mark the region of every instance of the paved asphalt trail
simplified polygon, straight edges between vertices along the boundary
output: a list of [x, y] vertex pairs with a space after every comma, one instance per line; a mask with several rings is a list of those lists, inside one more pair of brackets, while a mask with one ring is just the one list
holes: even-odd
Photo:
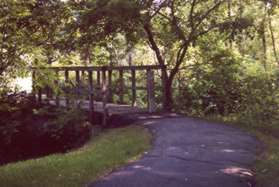
[[249, 169], [255, 160], [258, 152], [261, 145], [256, 138], [238, 129], [232, 127], [190, 118], [182, 117], [167, 117], [156, 119], [149, 117], [140, 120], [144, 116], [138, 116], [138, 124], [143, 125], [150, 129], [154, 137], [152, 149], [139, 160], [127, 166], [113, 172], [95, 183], [88, 185], [91, 187], [240, 187], [253, 186], [253, 174]]

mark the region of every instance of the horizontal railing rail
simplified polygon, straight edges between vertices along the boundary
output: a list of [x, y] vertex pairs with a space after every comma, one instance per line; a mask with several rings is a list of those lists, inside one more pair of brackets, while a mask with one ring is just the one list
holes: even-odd
[[39, 67], [32, 66], [31, 69], [34, 70], [48, 69], [52, 70], [63, 71], [99, 71], [106, 70], [110, 71], [117, 70], [158, 70], [162, 69], [162, 66], [156, 65], [144, 65], [140, 66], [102, 66], [57, 66], [43, 67], [37, 66]]

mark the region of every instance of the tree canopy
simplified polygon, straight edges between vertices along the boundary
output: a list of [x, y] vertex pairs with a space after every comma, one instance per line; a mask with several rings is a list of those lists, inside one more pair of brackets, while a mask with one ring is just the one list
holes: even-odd
[[[266, 72], [278, 63], [278, 33], [276, 29], [278, 14], [278, 2], [274, 0], [210, 0], [206, 1], [196, 0], [79, 0], [72, 1], [58, 0], [45, 1], [41, 0], [32, 0], [28, 1], [20, 0], [3, 0], [0, 4], [1, 13], [0, 26], [0, 36], [1, 40], [0, 53], [1, 60], [0, 73], [2, 77], [16, 74], [21, 68], [33, 64], [85, 64], [102, 64], [115, 65], [129, 54], [131, 60], [133, 50], [133, 59], [139, 59], [136, 54], [146, 55], [145, 61], [160, 65], [164, 69], [163, 78], [165, 91], [164, 100], [164, 108], [169, 109], [173, 108], [172, 89], [178, 74], [183, 70], [190, 70], [194, 66], [203, 63], [210, 63], [214, 50], [221, 51], [227, 50], [231, 53], [222, 53], [231, 56], [239, 55], [243, 61], [252, 61], [261, 63]], [[204, 54], [208, 54], [205, 59]]]

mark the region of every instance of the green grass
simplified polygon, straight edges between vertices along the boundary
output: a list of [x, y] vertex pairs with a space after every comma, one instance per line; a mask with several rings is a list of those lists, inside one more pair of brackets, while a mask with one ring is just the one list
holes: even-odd
[[122, 165], [138, 158], [143, 152], [149, 148], [151, 137], [147, 130], [137, 126], [130, 126], [130, 127], [115, 129], [107, 131], [93, 139], [83, 147], [77, 150], [64, 154], [56, 154], [37, 159], [29, 160], [10, 164], [0, 167], [0, 185], [4, 187], [51, 187], [76, 187], [83, 186], [91, 182], [108, 173], [114, 169]]
[[263, 142], [264, 146], [264, 150], [258, 157], [256, 162], [254, 166], [256, 187], [279, 187], [279, 121], [274, 120], [267, 124], [262, 122], [250, 120], [244, 121], [235, 116], [227, 117], [213, 116], [206, 118], [211, 121], [215, 121], [224, 122], [227, 124], [239, 127], [257, 136], [259, 140]]
[[254, 132], [260, 140], [265, 143], [265, 151], [259, 156], [255, 166], [256, 176], [256, 183], [258, 187], [278, 187], [279, 185], [279, 138], [265, 134], [259, 131]]

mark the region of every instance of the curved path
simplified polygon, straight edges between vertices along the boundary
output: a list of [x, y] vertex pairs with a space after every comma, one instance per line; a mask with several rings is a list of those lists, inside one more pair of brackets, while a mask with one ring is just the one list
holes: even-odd
[[154, 136], [152, 149], [139, 160], [127, 166], [113, 172], [99, 181], [88, 186], [92, 187], [225, 187], [236, 187], [253, 186], [253, 173], [249, 170], [256, 158], [260, 145], [256, 138], [238, 129], [223, 125], [185, 117], [136, 116], [140, 125], [144, 125], [150, 129]]

